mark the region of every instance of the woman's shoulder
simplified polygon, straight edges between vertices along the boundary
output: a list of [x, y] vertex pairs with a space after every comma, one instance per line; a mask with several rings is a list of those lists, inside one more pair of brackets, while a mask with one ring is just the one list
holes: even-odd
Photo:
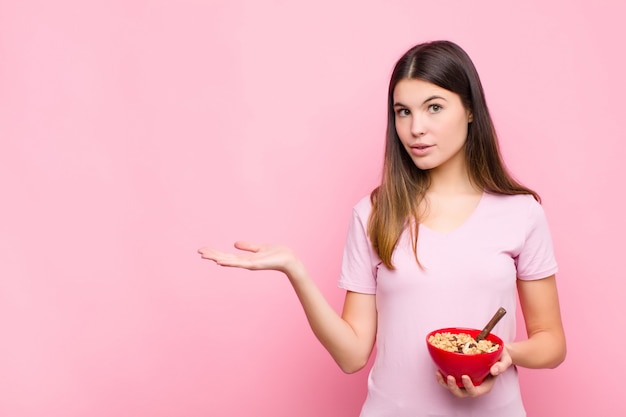
[[371, 195], [369, 194], [364, 196], [353, 206], [353, 210], [354, 214], [363, 219], [367, 219], [371, 212], [372, 208]]
[[544, 216], [544, 210], [540, 203], [530, 194], [503, 195], [499, 194], [485, 193], [484, 198], [486, 206], [490, 208], [492, 213], [506, 213], [510, 216], [521, 218], [519, 217], [530, 219]]
[[519, 208], [526, 209], [530, 207], [540, 206], [540, 203], [535, 199], [533, 195], [529, 194], [518, 194], [510, 195], [496, 194], [485, 192], [484, 197], [487, 202], [494, 205], [500, 205], [507, 206], [513, 208], [517, 207]]

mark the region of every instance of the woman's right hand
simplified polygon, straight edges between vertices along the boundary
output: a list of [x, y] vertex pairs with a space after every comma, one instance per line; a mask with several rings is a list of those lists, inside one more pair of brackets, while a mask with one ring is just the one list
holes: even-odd
[[290, 275], [300, 265], [300, 261], [295, 255], [292, 250], [285, 246], [272, 244], [262, 245], [241, 241], [237, 241], [234, 246], [244, 252], [232, 253], [226, 253], [210, 248], [205, 247], [198, 250], [202, 258], [212, 260], [217, 264], [221, 266], [244, 268], [250, 270], [276, 270]]

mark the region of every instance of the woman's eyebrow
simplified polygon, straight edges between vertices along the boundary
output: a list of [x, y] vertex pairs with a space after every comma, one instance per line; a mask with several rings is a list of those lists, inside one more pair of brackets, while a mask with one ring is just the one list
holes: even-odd
[[[447, 101], [444, 97], [435, 95], [428, 97], [427, 99], [423, 101], [422, 105], [427, 103], [432, 100], [439, 99], [446, 101]], [[408, 107], [406, 108], [410, 107], [400, 102], [394, 102], [393, 107]]]
[[425, 100], [424, 101], [422, 104], [425, 104], [430, 101], [436, 99], [440, 99], [446, 101], [448, 101], [443, 97], [435, 95], [434, 95], [432, 96], [431, 96]]

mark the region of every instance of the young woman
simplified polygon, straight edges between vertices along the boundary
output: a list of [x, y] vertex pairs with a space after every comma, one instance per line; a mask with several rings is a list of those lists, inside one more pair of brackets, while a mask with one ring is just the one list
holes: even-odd
[[[231, 254], [204, 247], [199, 253], [220, 265], [258, 270], [277, 270], [285, 274], [295, 290], [315, 334], [344, 372], [351, 373], [364, 368], [376, 342], [377, 352], [368, 383], [368, 395], [361, 413], [361, 417], [478, 416], [494, 415], [512, 417], [525, 416], [515, 365], [531, 368], [554, 368], [564, 360], [566, 350], [555, 280], [556, 264], [547, 223], [537, 194], [514, 180], [506, 171], [499, 152], [495, 131], [488, 111], [480, 79], [470, 58], [459, 46], [446, 40], [415, 45], [397, 62], [390, 81], [388, 99], [388, 124], [382, 184], [355, 206], [345, 247], [339, 286], [347, 291], [341, 316], [330, 307], [296, 255], [286, 247], [238, 242], [234, 246], [243, 251]], [[425, 335], [435, 329], [456, 326], [482, 328], [501, 305], [509, 312], [492, 331], [506, 342], [501, 360], [491, 368], [491, 376], [477, 387], [464, 375], [461, 389], [450, 375], [446, 380], [435, 368], [425, 346]], [[525, 321], [528, 338], [515, 342], [515, 314], [518, 295]]]

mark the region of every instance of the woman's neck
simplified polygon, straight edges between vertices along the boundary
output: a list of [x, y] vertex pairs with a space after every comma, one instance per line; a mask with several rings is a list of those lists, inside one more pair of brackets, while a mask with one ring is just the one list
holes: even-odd
[[465, 164], [461, 164], [456, 166], [442, 166], [429, 171], [430, 184], [427, 193], [444, 194], [477, 194], [482, 193], [483, 190], [479, 189], [471, 180], [470, 176]]

